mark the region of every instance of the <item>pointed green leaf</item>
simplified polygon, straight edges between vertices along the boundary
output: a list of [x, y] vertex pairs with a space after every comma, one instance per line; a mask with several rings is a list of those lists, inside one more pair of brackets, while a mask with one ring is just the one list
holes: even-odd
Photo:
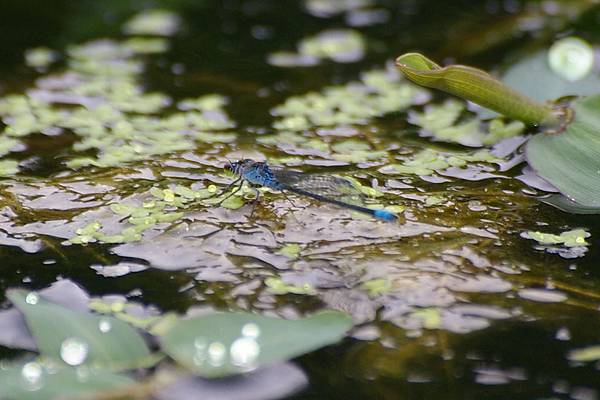
[[576, 202], [586, 207], [600, 207], [600, 95], [577, 100], [572, 103], [573, 119], [564, 132], [558, 133], [542, 133], [534, 136], [527, 144], [527, 159], [538, 175], [545, 179], [557, 188], [565, 195]]
[[95, 395], [121, 389], [136, 383], [132, 379], [126, 376], [106, 372], [71, 368], [49, 368], [43, 364], [33, 361], [28, 363], [14, 364], [0, 369], [0, 398], [4, 400], [36, 400], [66, 398]]
[[129, 325], [124, 322], [112, 317], [80, 313], [52, 303], [35, 293], [22, 290], [9, 290], [7, 296], [24, 315], [28, 326], [34, 338], [41, 354], [46, 357], [72, 366], [87, 365], [92, 367], [115, 370], [129, 369], [151, 365], [154, 360], [143, 338]]
[[179, 363], [201, 376], [212, 378], [236, 374], [254, 369], [262, 365], [293, 358], [338, 341], [343, 338], [346, 331], [351, 328], [352, 322], [349, 316], [338, 312], [323, 312], [307, 318], [292, 320], [236, 312], [234, 313], [217, 313], [178, 321], [162, 338], [162, 349]]

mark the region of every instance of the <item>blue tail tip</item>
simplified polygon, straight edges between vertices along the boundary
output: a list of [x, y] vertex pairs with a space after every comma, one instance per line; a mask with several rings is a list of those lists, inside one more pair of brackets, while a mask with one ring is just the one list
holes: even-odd
[[373, 216], [377, 218], [386, 221], [392, 222], [397, 220], [398, 219], [397, 215], [387, 210], [379, 209], [381, 210], [374, 210]]

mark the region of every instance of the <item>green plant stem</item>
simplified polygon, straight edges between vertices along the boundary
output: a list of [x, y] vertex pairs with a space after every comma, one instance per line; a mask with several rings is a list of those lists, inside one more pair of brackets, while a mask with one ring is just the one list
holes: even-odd
[[473, 102], [511, 118], [516, 119], [531, 125], [554, 125], [559, 123], [559, 118], [555, 111], [550, 105], [542, 104], [510, 88], [484, 71], [472, 67], [461, 65], [453, 65], [445, 67], [441, 67], [431, 60], [418, 53], [406, 53], [396, 59], [396, 66], [412, 81], [420, 85], [440, 90]]

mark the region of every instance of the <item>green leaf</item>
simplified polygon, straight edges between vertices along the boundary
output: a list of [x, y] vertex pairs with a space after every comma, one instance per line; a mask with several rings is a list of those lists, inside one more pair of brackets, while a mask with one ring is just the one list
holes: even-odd
[[32, 362], [11, 365], [0, 369], [0, 397], [4, 400], [31, 400], [67, 398], [92, 395], [122, 389], [136, 383], [132, 379], [126, 376], [107, 372], [88, 369], [62, 368], [50, 367], [32, 360]]
[[397, 58], [396, 65], [409, 79], [420, 85], [441, 90], [464, 99], [472, 101], [484, 107], [491, 109], [511, 118], [531, 124], [548, 123], [557, 122], [551, 108], [535, 101], [513, 90], [484, 71], [464, 65], [452, 65], [443, 68], [419, 53], [407, 53]]
[[589, 207], [581, 205], [571, 200], [565, 196], [560, 194], [555, 194], [541, 199], [539, 199], [543, 202], [553, 206], [563, 211], [574, 214], [600, 214], [600, 207]]
[[352, 321], [347, 315], [337, 312], [325, 312], [297, 320], [288, 320], [245, 313], [216, 313], [178, 321], [162, 338], [162, 349], [179, 363], [201, 376], [211, 378], [227, 376], [251, 370], [263, 365], [290, 359], [336, 342], [343, 338], [346, 331], [352, 327]]
[[556, 187], [565, 195], [576, 202], [586, 207], [600, 207], [600, 95], [574, 101], [571, 106], [574, 114], [573, 120], [562, 133], [543, 133], [536, 135], [528, 141], [526, 151], [529, 164], [535, 169], [536, 173]]
[[50, 359], [73, 366], [86, 365], [97, 368], [116, 370], [130, 369], [150, 365], [155, 361], [150, 352], [143, 338], [129, 325], [113, 317], [79, 313], [52, 303], [35, 293], [22, 290], [9, 290], [6, 295], [24, 315], [28, 326], [42, 355]]
[[509, 86], [525, 93], [532, 98], [538, 101], [542, 101], [553, 100], [565, 96], [574, 95], [585, 96], [600, 93], [600, 80], [596, 74], [591, 74], [577, 81], [570, 81], [562, 77], [551, 69], [548, 62], [548, 50], [543, 50], [521, 60], [510, 67], [504, 74], [502, 80]]

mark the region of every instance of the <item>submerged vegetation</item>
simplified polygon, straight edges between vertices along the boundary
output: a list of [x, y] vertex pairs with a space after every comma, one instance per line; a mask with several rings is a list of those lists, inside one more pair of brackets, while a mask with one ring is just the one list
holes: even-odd
[[[539, 51], [515, 61], [503, 71], [504, 83], [482, 70], [460, 65], [440, 66], [419, 53], [406, 53], [393, 64], [393, 57], [415, 47], [440, 52], [417, 33], [408, 43], [377, 30], [414, 13], [430, 24], [438, 23], [417, 5], [385, 6], [376, 1], [306, 1], [290, 14], [315, 24], [302, 27], [303, 37], [270, 44], [238, 59], [234, 54], [248, 36], [265, 43], [293, 26], [276, 4], [246, 5], [239, 16], [223, 5], [180, 1], [166, 9], [129, 10], [125, 1], [105, 34], [84, 35], [80, 43], [38, 43], [22, 52], [24, 73], [16, 85], [0, 86], [0, 240], [7, 262], [2, 278], [6, 301], [1, 314], [0, 398], [14, 399], [98, 396], [102, 398], [328, 398], [332, 391], [348, 398], [384, 398], [389, 390], [416, 399], [415, 381], [440, 398], [487, 397], [487, 384], [504, 385], [498, 392], [506, 398], [516, 384], [531, 398], [569, 392], [571, 397], [583, 399], [575, 387], [596, 395], [593, 362], [598, 359], [598, 284], [596, 275], [599, 189], [598, 100], [600, 85], [593, 59], [595, 48], [577, 37], [542, 41]], [[267, 189], [245, 186], [231, 197], [226, 189], [236, 178], [222, 169], [229, 160], [251, 158], [309, 173], [344, 175], [364, 196], [365, 205], [401, 214], [399, 223], [383, 223], [368, 216]], [[211, 17], [224, 12], [224, 26], [196, 27], [192, 10]], [[566, 10], [558, 3], [553, 15], [567, 15], [575, 21], [587, 6]], [[505, 18], [539, 14], [538, 2], [521, 2], [528, 7]], [[440, 384], [459, 379], [456, 396], [439, 391]], [[188, 60], [182, 47], [200, 44], [199, 59]], [[539, 348], [553, 348], [551, 361], [532, 355]], [[528, 91], [528, 79], [549, 83]], [[433, 89], [440, 89], [467, 100], [447, 96]], [[264, 12], [261, 22], [245, 23]]]

